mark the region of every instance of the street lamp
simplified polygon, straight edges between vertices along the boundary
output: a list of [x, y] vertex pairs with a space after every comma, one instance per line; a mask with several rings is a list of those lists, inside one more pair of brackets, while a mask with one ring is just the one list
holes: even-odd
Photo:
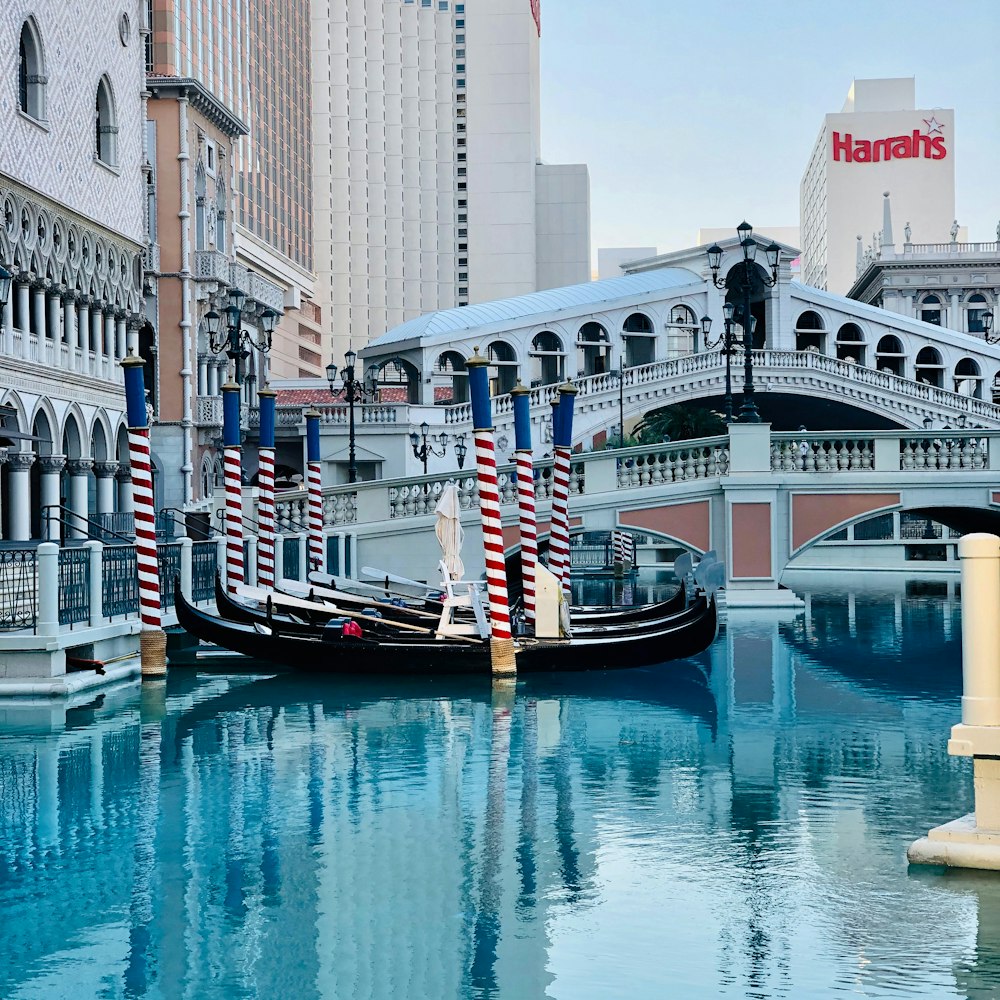
[[731, 382], [731, 359], [736, 353], [736, 346], [742, 342], [735, 337], [734, 322], [735, 306], [730, 302], [726, 302], [723, 307], [724, 319], [724, 332], [714, 341], [710, 341], [711, 318], [707, 316], [702, 317], [701, 323], [706, 349], [711, 350], [721, 344], [721, 352], [725, 358], [725, 379], [724, 416], [727, 424], [733, 422], [733, 404]]
[[[752, 366], [753, 330], [751, 299], [755, 276], [767, 286], [772, 287], [777, 284], [780, 247], [773, 241], [764, 249], [771, 272], [770, 276], [761, 274], [754, 262], [759, 245], [753, 237], [752, 225], [744, 221], [736, 228], [743, 257], [730, 270], [729, 274], [735, 274], [743, 299], [743, 304], [740, 322], [743, 328], [744, 366], [744, 397], [738, 418], [739, 422], [760, 423], [760, 416], [755, 403]], [[719, 272], [723, 251], [716, 243], [706, 250], [714, 286], [721, 289], [726, 288], [728, 275], [720, 281]]]
[[13, 276], [0, 259], [0, 308], [6, 307], [9, 297]]
[[229, 288], [227, 304], [223, 310], [226, 314], [225, 330], [222, 329], [222, 317], [214, 310], [210, 310], [204, 317], [208, 338], [208, 345], [213, 354], [224, 353], [234, 364], [234, 377], [236, 384], [242, 385], [244, 378], [244, 363], [251, 355], [251, 347], [264, 355], [269, 353], [272, 346], [272, 339], [278, 313], [268, 306], [259, 314], [263, 335], [259, 340], [242, 327], [246, 296], [239, 288], [233, 286]]
[[623, 364], [617, 369], [612, 370], [608, 373], [617, 380], [619, 392], [618, 404], [619, 414], [619, 447], [625, 448], [624, 416], [623, 415], [623, 390], [626, 374], [626, 370]]
[[[437, 435], [429, 435], [429, 424], [425, 421], [420, 424], [419, 432], [411, 430], [409, 437], [414, 456], [423, 463], [423, 472], [426, 476], [428, 469], [428, 459], [430, 455], [441, 457], [446, 453], [449, 442], [449, 435], [443, 431]], [[461, 461], [459, 467], [462, 467]]]
[[349, 467], [348, 471], [349, 483], [355, 483], [357, 478], [355, 421], [354, 402], [364, 402], [367, 397], [374, 397], [377, 392], [377, 368], [373, 365], [369, 367], [366, 380], [362, 382], [355, 379], [355, 363], [358, 355], [350, 348], [345, 354], [345, 365], [341, 375], [341, 388], [336, 387], [338, 368], [332, 361], [326, 368], [327, 377], [331, 394], [335, 396], [343, 392], [348, 403], [349, 419]]
[[[994, 314], [992, 308], [984, 310], [981, 320], [984, 339], [989, 343], [994, 344], [1000, 342], [1000, 331], [995, 335], [992, 334], [994, 319]], [[2, 277], [0, 277], [0, 282], [2, 282]], [[8, 288], [9, 286], [9, 278], [8, 280]]]

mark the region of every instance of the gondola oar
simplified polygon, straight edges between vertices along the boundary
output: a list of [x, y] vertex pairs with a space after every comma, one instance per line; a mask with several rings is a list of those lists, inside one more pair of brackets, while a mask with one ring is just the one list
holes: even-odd
[[428, 584], [414, 580], [374, 568], [366, 566], [362, 568], [362, 573], [374, 578], [383, 579], [388, 583], [393, 583], [427, 591], [429, 590]]
[[314, 582], [348, 591], [359, 589], [376, 592], [383, 595], [387, 594], [410, 601], [422, 601], [426, 603], [440, 605], [442, 601], [429, 597], [422, 597], [384, 588], [353, 579], [336, 576], [318, 571], [310, 571], [309, 580]]
[[439, 636], [451, 640], [470, 643], [478, 645], [482, 644], [482, 640], [471, 636], [455, 635], [438, 630], [390, 620], [383, 617], [377, 617], [360, 613], [348, 612], [350, 618], [386, 625], [404, 630]]
[[[363, 601], [378, 609], [400, 610], [399, 606], [373, 597], [363, 597], [338, 590], [324, 587], [317, 584], [303, 584], [299, 581], [281, 580], [279, 590], [292, 595], [306, 597], [310, 600], [323, 601], [349, 601], [353, 603]], [[414, 608], [404, 608], [407, 614], [417, 617], [427, 618], [438, 620], [440, 615], [430, 612]]]

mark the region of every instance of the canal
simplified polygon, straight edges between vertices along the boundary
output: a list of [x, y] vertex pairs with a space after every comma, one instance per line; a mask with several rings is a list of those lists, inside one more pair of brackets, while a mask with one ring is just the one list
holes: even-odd
[[[0, 707], [0, 997], [512, 998], [809, 997], [839, 993], [870, 997], [994, 996], [1000, 989], [1000, 877], [907, 867], [908, 842], [972, 806], [971, 764], [947, 756], [946, 739], [960, 712], [960, 609], [954, 579], [919, 581], [888, 574], [848, 593], [842, 579], [803, 574], [793, 585], [808, 601], [799, 613], [734, 611], [713, 647], [695, 661], [611, 674], [531, 678], [506, 695], [469, 680], [416, 684], [172, 672], [165, 689], [124, 687], [82, 704], [42, 703]], [[633, 583], [638, 600], [652, 582]]]

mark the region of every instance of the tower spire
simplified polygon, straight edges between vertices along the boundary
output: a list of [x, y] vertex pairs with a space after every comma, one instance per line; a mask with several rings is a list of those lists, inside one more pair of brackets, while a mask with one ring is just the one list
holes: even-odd
[[881, 244], [882, 250], [889, 250], [894, 253], [894, 241], [892, 229], [890, 199], [890, 192], [886, 191], [883, 195], [883, 222]]

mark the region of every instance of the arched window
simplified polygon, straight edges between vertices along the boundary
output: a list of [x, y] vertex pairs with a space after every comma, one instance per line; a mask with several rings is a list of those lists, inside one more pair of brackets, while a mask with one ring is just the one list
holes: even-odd
[[936, 348], [929, 346], [925, 346], [918, 352], [915, 363], [915, 372], [917, 381], [929, 384], [940, 388], [943, 387], [944, 367], [941, 360], [941, 356]]
[[529, 356], [531, 360], [531, 387], [561, 383], [565, 377], [565, 352], [560, 338], [552, 331], [542, 331], [533, 337]]
[[901, 343], [898, 338], [892, 335], [886, 335], [879, 340], [876, 349], [876, 365], [879, 371], [898, 375], [902, 375], [905, 358]]
[[860, 365], [864, 365], [866, 361], [866, 346], [861, 329], [855, 323], [845, 323], [839, 328], [836, 339], [836, 347], [838, 359]]
[[29, 17], [22, 25], [19, 44], [18, 81], [18, 106], [20, 111], [38, 121], [45, 121], [45, 87], [47, 80], [45, 74], [40, 36], [34, 19]]
[[108, 76], [103, 76], [98, 83], [95, 108], [95, 155], [102, 163], [113, 167], [117, 166], [117, 146], [118, 128], [113, 94]]
[[221, 253], [227, 253], [227, 231], [228, 203], [226, 187], [222, 177], [223, 166], [224, 162], [220, 154], [219, 163], [219, 180], [217, 181], [215, 210], [216, 214], [216, 237], [215, 241], [216, 249]]
[[819, 314], [811, 310], [807, 310], [798, 317], [795, 327], [796, 341], [796, 349], [800, 351], [809, 350], [824, 353], [825, 343], [825, 333], [823, 321]]
[[[687, 306], [678, 304], [671, 308], [667, 324], [667, 356], [671, 358], [683, 356], [695, 353], [698, 349], [698, 343], [697, 339], [700, 327], [691, 309]], [[651, 356], [650, 361], [654, 360]]]
[[467, 402], [469, 398], [468, 379], [464, 357], [458, 351], [446, 351], [439, 356], [433, 368], [434, 388], [434, 404], [447, 405]]
[[207, 183], [204, 163], [199, 159], [195, 172], [195, 194], [196, 214], [195, 249], [200, 250], [207, 249], [206, 203]]
[[652, 363], [655, 359], [655, 334], [652, 321], [644, 314], [637, 312], [628, 315], [623, 325], [622, 334], [626, 367], [633, 367]]
[[921, 304], [920, 315], [920, 319], [924, 322], [930, 323], [934, 325], [941, 326], [941, 313], [942, 309], [940, 299], [934, 294], [925, 296]]
[[982, 398], [982, 385], [983, 379], [979, 365], [974, 359], [966, 357], [960, 360], [955, 367], [954, 378], [954, 391], [962, 395], [978, 398]]
[[509, 393], [518, 382], [518, 365], [514, 348], [509, 344], [499, 340], [491, 343], [488, 348], [487, 355], [490, 366], [490, 396], [496, 396]]
[[966, 304], [967, 322], [967, 332], [972, 333], [982, 334], [984, 330], [983, 318], [989, 309], [985, 296], [980, 293], [975, 293], [969, 297]]
[[602, 325], [593, 320], [584, 324], [579, 330], [576, 345], [578, 349], [577, 371], [578, 375], [587, 376], [606, 373], [609, 369], [611, 348], [607, 332]]

